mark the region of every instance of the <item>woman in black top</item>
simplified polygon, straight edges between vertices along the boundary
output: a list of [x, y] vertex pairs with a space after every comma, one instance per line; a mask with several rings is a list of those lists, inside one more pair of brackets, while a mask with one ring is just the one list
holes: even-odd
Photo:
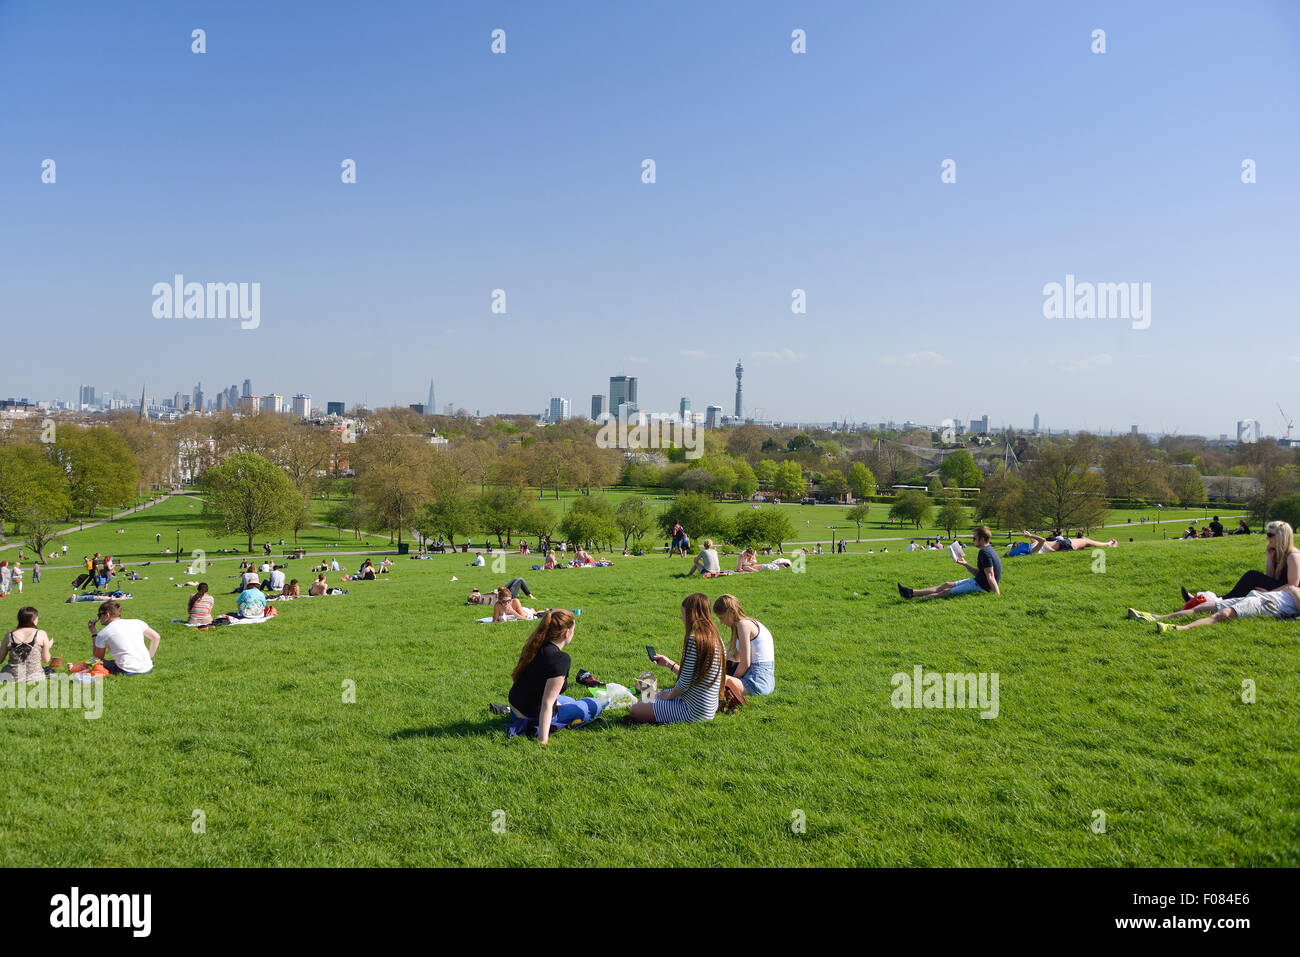
[[[552, 730], [583, 725], [595, 719], [601, 712], [601, 704], [594, 698], [574, 699], [564, 695], [572, 658], [562, 650], [572, 641], [576, 623], [573, 613], [559, 609], [546, 612], [524, 646], [512, 676], [513, 684], [509, 694], [509, 712], [512, 718], [508, 733], [512, 737], [520, 733], [536, 734], [540, 743], [545, 745]], [[506, 712], [501, 706], [491, 706], [494, 712]]]

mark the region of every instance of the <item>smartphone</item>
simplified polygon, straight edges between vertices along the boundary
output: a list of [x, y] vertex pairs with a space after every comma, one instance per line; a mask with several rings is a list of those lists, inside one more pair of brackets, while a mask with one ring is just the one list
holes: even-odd
[[653, 663], [656, 656], [656, 649], [652, 646], [646, 646], [646, 651], [649, 658]]

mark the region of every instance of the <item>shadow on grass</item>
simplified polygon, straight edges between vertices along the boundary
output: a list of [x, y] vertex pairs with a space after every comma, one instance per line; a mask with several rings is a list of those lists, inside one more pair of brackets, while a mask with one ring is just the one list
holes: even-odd
[[[506, 731], [508, 724], [504, 718], [487, 717], [481, 720], [463, 720], [440, 726], [430, 726], [422, 728], [412, 728], [394, 732], [389, 736], [390, 740], [400, 740], [416, 738], [455, 738], [477, 736], [498, 736], [503, 740], [507, 740]], [[622, 725], [625, 721], [620, 717], [616, 716], [608, 722], [603, 715], [592, 723], [578, 728], [563, 729], [566, 734], [594, 734], [608, 732], [615, 725]], [[552, 736], [560, 732], [552, 730]]]

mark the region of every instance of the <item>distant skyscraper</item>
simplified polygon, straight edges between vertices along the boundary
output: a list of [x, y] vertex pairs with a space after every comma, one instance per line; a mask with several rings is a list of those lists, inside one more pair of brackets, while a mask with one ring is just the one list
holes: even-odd
[[739, 420], [742, 415], [742, 400], [743, 396], [742, 387], [743, 366], [739, 358], [735, 370], [736, 382], [735, 405], [734, 415]]
[[979, 418], [971, 418], [969, 425], [969, 431], [973, 434], [987, 434], [989, 430], [988, 425], [988, 418], [987, 414]]
[[427, 400], [425, 407], [425, 414], [436, 414], [436, 409], [434, 383], [431, 377], [429, 385]]
[[192, 394], [192, 408], [196, 411], [202, 411], [204, 407], [204, 394], [202, 390], [200, 381], [195, 387]]
[[679, 416], [681, 420], [686, 421], [689, 419], [691, 412], [691, 402], [689, 397], [682, 396], [680, 400], [679, 405]]
[[291, 410], [294, 415], [302, 419], [309, 418], [311, 411], [311, 395], [299, 393], [293, 397]]
[[709, 405], [706, 410], [705, 425], [707, 429], [714, 429], [720, 427], [722, 418], [723, 409], [715, 405]]
[[344, 415], [345, 409], [345, 403], [340, 401], [328, 401], [326, 408], [326, 415], [336, 415], [340, 416]]
[[1134, 423], [1131, 427], [1131, 435], [1138, 435], [1138, 425]]
[[86, 385], [81, 385], [79, 392], [78, 405], [93, 406], [95, 403], [95, 387]]
[[620, 414], [620, 407], [626, 406], [625, 412], [630, 413], [637, 410], [637, 377], [616, 376], [610, 378], [609, 395], [609, 410], [616, 415]]
[[557, 422], [570, 418], [570, 403], [569, 399], [560, 397], [552, 397], [549, 403], [549, 407], [547, 419], [551, 422]]
[[408, 408], [413, 411], [422, 416], [427, 413], [424, 404], [419, 403], [408, 404]]
[[598, 422], [607, 410], [606, 401], [606, 396], [602, 394], [593, 394], [591, 397], [591, 419]]
[[185, 399], [181, 393], [177, 392], [174, 396], [173, 403], [173, 408], [179, 411], [184, 409], [185, 405]]
[[1033, 420], [1033, 431], [1036, 435], [1040, 430], [1040, 421], [1039, 414], [1035, 413]]
[[252, 395], [251, 384], [251, 380], [246, 378], [242, 384], [242, 391], [241, 395]]

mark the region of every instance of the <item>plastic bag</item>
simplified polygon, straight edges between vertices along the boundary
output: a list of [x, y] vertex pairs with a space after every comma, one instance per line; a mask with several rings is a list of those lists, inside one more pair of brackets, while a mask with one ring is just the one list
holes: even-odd
[[626, 687], [618, 683], [610, 682], [602, 688], [597, 689], [593, 692], [593, 696], [601, 705], [602, 709], [619, 708], [629, 707], [639, 700], [635, 694]]

